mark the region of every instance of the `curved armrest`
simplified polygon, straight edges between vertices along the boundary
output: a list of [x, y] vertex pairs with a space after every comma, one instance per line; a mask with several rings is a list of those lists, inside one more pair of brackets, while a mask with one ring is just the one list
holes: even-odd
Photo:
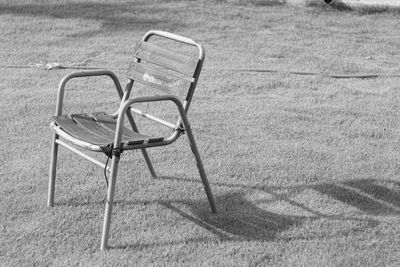
[[173, 95], [157, 95], [153, 96], [146, 96], [133, 98], [121, 103], [120, 112], [118, 113], [121, 113], [126, 112], [129, 107], [133, 104], [136, 103], [151, 102], [168, 101], [172, 101], [178, 108], [180, 113], [185, 113], [183, 105], [179, 98]]
[[58, 90], [56, 113], [55, 115], [58, 116], [62, 115], [62, 110], [65, 88], [65, 87], [68, 81], [74, 78], [88, 77], [97, 76], [106, 76], [110, 77], [113, 81], [118, 94], [121, 99], [122, 99], [123, 95], [123, 91], [117, 76], [116, 75], [116, 74], [109, 70], [97, 70], [93, 71], [88, 71], [74, 72], [70, 74], [63, 77], [59, 85]]
[[181, 121], [183, 123], [184, 129], [188, 129], [190, 126], [186, 116], [186, 113], [182, 103], [176, 96], [170, 95], [163, 95], [161, 96], [152, 96], [138, 97], [130, 99], [121, 103], [118, 113], [116, 129], [116, 133], [114, 141], [114, 144], [121, 144], [121, 139], [123, 128], [125, 116], [130, 106], [136, 103], [151, 102], [165, 101], [169, 101], [173, 102], [176, 106], [180, 115], [180, 118], [176, 125], [174, 133], [168, 138], [167, 142], [172, 142], [178, 137], [180, 132], [178, 130]]

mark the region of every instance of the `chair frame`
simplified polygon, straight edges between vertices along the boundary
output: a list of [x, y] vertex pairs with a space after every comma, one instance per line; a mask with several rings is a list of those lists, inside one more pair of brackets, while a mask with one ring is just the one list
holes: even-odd
[[[159, 31], [149, 31], [143, 36], [142, 41], [147, 41], [152, 36], [158, 36], [173, 40], [185, 44], [197, 47], [199, 56], [194, 75], [194, 79], [191, 84], [185, 100], [183, 104], [180, 99], [174, 95], [162, 95], [129, 98], [134, 84], [134, 79], [129, 78], [124, 92], [117, 77], [112, 71], [106, 70], [75, 72], [64, 77], [59, 84], [58, 91], [56, 111], [55, 116], [61, 116], [66, 85], [71, 79], [99, 76], [107, 76], [112, 79], [121, 102], [119, 109], [111, 116], [117, 120], [116, 129], [111, 156], [111, 168], [74, 147], [77, 146], [84, 149], [100, 152], [98, 148], [77, 139], [65, 132], [53, 122], [50, 126], [54, 132], [52, 140], [49, 174], [48, 198], [47, 205], [50, 207], [54, 206], [54, 202], [56, 171], [58, 151], [60, 145], [97, 165], [108, 170], [110, 174], [106, 200], [103, 228], [100, 249], [103, 250], [107, 249], [114, 198], [114, 194], [119, 162], [122, 151], [139, 149], [141, 150], [152, 177], [156, 178], [157, 176], [150, 158], [145, 148], [169, 145], [179, 138], [184, 132], [187, 135], [189, 144], [196, 161], [196, 163], [212, 212], [216, 213], [216, 206], [202, 161], [188, 120], [186, 115], [193, 95], [205, 56], [204, 50], [202, 46], [191, 39], [167, 32]], [[161, 141], [153, 142], [144, 142], [140, 144], [130, 145], [121, 143], [125, 119], [127, 118], [133, 131], [139, 132], [133, 117], [132, 112], [137, 113], [151, 120], [173, 129], [173, 133], [167, 138]], [[161, 101], [170, 101], [175, 105], [180, 118], [176, 124], [172, 124], [161, 119], [132, 108], [131, 106], [136, 103], [151, 102], [158, 102]], [[59, 139], [61, 137], [76, 145], [72, 146]]]

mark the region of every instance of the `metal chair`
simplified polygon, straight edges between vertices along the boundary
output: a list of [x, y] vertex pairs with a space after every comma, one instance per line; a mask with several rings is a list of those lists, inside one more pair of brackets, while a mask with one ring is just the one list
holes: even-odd
[[[189, 144], [196, 160], [198, 169], [212, 212], [217, 212], [213, 197], [188, 119], [186, 115], [188, 111], [203, 64], [205, 56], [203, 47], [191, 39], [163, 31], [148, 31], [135, 48], [132, 64], [130, 64], [127, 76], [127, 85], [123, 91], [116, 74], [108, 70], [103, 70], [76, 72], [66, 76], [61, 80], [58, 91], [56, 114], [52, 118], [51, 127], [53, 134], [49, 175], [48, 206], [54, 206], [54, 196], [58, 147], [62, 146], [103, 168], [110, 172], [105, 208], [104, 222], [101, 243], [101, 250], [107, 249], [117, 172], [121, 153], [125, 151], [140, 149], [143, 155], [152, 176], [157, 177], [146, 149], [152, 147], [165, 146], [171, 144], [184, 134], [188, 137]], [[88, 114], [80, 114], [64, 115], [62, 111], [65, 88], [68, 80], [91, 76], [107, 76], [112, 79], [121, 101], [119, 108], [113, 115], [100, 112]], [[175, 124], [133, 107], [136, 103], [158, 103], [166, 101], [173, 102], [179, 118]], [[140, 134], [133, 115], [135, 113], [164, 126], [171, 128], [173, 133], [168, 136], [148, 135]], [[195, 57], [191, 57], [187, 53], [179, 52], [175, 49], [167, 48], [154, 44], [153, 39], [179, 44], [178, 47], [192, 48], [195, 52]], [[84, 153], [81, 149], [99, 152], [104, 152], [111, 160], [111, 167]], [[148, 95], [137, 97], [130, 97], [133, 88], [139, 84], [143, 87], [157, 91], [158, 95]], [[182, 99], [178, 96], [181, 91], [185, 92]], [[126, 120], [129, 124], [131, 129], [124, 127]]]

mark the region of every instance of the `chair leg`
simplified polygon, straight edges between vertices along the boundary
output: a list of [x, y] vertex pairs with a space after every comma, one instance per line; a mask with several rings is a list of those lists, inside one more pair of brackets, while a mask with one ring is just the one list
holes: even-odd
[[187, 125], [185, 130], [189, 140], [190, 146], [191, 149], [195, 157], [198, 170], [205, 190], [211, 209], [213, 213], [216, 213], [217, 211], [213, 196], [207, 177], [201, 158], [197, 148], [193, 134], [190, 127]]
[[145, 159], [146, 163], [153, 178], [157, 178], [157, 175], [155, 171], [149, 155], [148, 156], [147, 150], [143, 148], [144, 149], [141, 149], [143, 155]]
[[[146, 162], [146, 163], [153, 178], [157, 178], [157, 175], [154, 169], [153, 165], [149, 156], [146, 150], [147, 149], [142, 148], [141, 150]], [[129, 122], [132, 128], [135, 132], [138, 132], [138, 128], [132, 115], [132, 113], [128, 110], [126, 114]]]
[[110, 179], [109, 184], [106, 201], [104, 219], [102, 236], [101, 241], [101, 250], [106, 250], [109, 236], [109, 232], [110, 228], [112, 211], [114, 198], [114, 194], [117, 175], [118, 164], [120, 159], [120, 156], [113, 155], [111, 164]]
[[59, 135], [55, 134], [53, 136], [51, 150], [51, 155], [49, 173], [49, 177], [48, 196], [48, 200], [47, 205], [51, 208], [54, 204], [54, 203], [55, 181], [56, 177], [57, 155], [58, 157], [58, 145], [56, 142], [57, 138], [58, 140], [58, 136]]

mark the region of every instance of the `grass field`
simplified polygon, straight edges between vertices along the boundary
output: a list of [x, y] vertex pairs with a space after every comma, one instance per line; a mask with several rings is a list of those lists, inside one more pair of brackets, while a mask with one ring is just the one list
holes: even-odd
[[[301, 8], [283, 5], [276, 1], [81, 1], [20, 1], [0, 2], [0, 65], [27, 65], [43, 61], [72, 65], [113, 68], [123, 82], [135, 42], [149, 29], [165, 30], [188, 36], [201, 42], [206, 47], [206, 61], [189, 115], [216, 201], [219, 213], [211, 214], [189, 147], [184, 137], [166, 148], [149, 150], [160, 178], [152, 179], [139, 152], [123, 154], [117, 185], [109, 249], [106, 253], [99, 250], [104, 208], [105, 185], [102, 170], [61, 149], [56, 188], [56, 206], [50, 209], [46, 205], [51, 132], [48, 126], [54, 112], [58, 81], [72, 70], [43, 70], [32, 68], [0, 68], [0, 116], [2, 141], [0, 147], [0, 219], [0, 265], [9, 266], [131, 266], [135, 265], [234, 266], [400, 266], [400, 78], [391, 75], [400, 73], [400, 19], [398, 11], [374, 12], [365, 10], [343, 11], [324, 5], [314, 5]], [[111, 109], [117, 98], [108, 80], [73, 83], [67, 94], [67, 111]], [[377, 79], [332, 79], [329, 74], [381, 74]], [[235, 71], [231, 69], [274, 69], [276, 73]], [[289, 70], [321, 73], [311, 76], [288, 74]], [[101, 94], [108, 92], [112, 97], [104, 99]]]

